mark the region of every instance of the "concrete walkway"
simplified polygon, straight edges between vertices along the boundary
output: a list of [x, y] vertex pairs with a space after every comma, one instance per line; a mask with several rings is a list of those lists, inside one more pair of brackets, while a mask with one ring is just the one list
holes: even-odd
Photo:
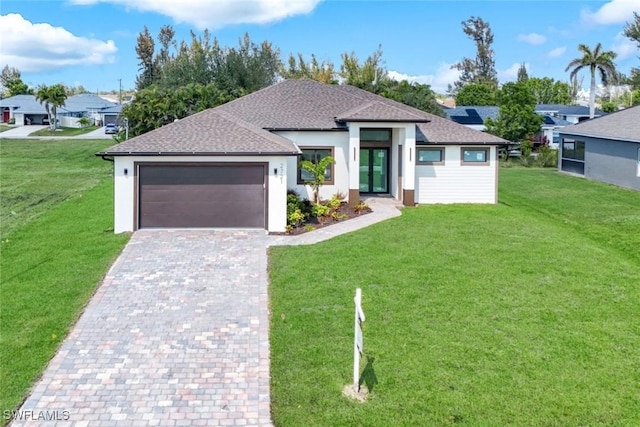
[[[31, 125], [27, 126], [17, 126], [12, 129], [0, 133], [0, 139], [22, 139], [45, 140], [54, 140], [58, 139], [62, 140], [73, 139], [113, 139], [113, 135], [104, 133], [104, 128], [102, 127], [82, 135], [70, 136], [28, 136], [32, 133], [42, 129], [48, 128], [48, 126], [36, 125]], [[114, 146], [116, 143], [114, 140]]]
[[28, 126], [17, 126], [4, 132], [0, 133], [0, 138], [12, 139], [29, 138], [29, 134], [37, 131], [42, 129], [49, 128], [45, 125], [30, 125]]
[[393, 199], [366, 199], [373, 209], [373, 213], [298, 236], [268, 236], [262, 231], [218, 230], [141, 230], [136, 232], [108, 273], [79, 320], [61, 346], [18, 413], [23, 418], [14, 420], [12, 427], [27, 426], [270, 426], [269, 325], [268, 279], [266, 247], [273, 245], [295, 245], [316, 243], [401, 214]]

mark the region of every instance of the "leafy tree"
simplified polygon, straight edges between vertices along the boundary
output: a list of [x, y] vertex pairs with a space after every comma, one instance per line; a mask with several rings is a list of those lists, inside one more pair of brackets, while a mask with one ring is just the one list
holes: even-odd
[[[636, 42], [639, 50], [640, 48], [640, 14], [634, 11], [634, 21], [626, 23], [623, 34], [631, 40]], [[631, 86], [633, 90], [640, 90], [640, 68], [633, 67], [631, 71], [628, 81]]]
[[33, 94], [33, 90], [25, 83], [21, 80], [21, 72], [16, 68], [5, 65], [0, 75], [0, 83], [5, 89], [2, 94], [7, 97], [24, 94]]
[[343, 79], [345, 84], [351, 85], [374, 93], [378, 93], [380, 89], [379, 84], [384, 80], [388, 79], [387, 72], [382, 59], [382, 53], [381, 46], [378, 46], [377, 50], [374, 52], [361, 64], [354, 52], [348, 53], [342, 53], [342, 63], [340, 69], [339, 76]]
[[136, 52], [139, 62], [139, 71], [141, 72], [136, 79], [136, 89], [141, 90], [147, 88], [157, 81], [156, 61], [154, 57], [155, 43], [146, 25], [143, 30], [137, 37]]
[[65, 101], [67, 97], [64, 86], [61, 84], [56, 84], [51, 86], [41, 85], [36, 92], [36, 98], [45, 108], [48, 115], [51, 128], [55, 130], [57, 126], [57, 108], [65, 105]]
[[527, 80], [526, 84], [530, 90], [535, 99], [536, 104], [571, 104], [572, 102], [571, 88], [569, 84], [548, 77], [540, 78], [532, 77]]
[[517, 82], [526, 82], [529, 78], [528, 73], [526, 67], [524, 63], [523, 62], [518, 70], [517, 77]]
[[610, 113], [614, 112], [618, 110], [618, 107], [616, 103], [612, 101], [606, 101], [602, 103], [601, 107], [602, 111], [607, 112], [605, 113]]
[[463, 87], [470, 83], [482, 83], [492, 87], [497, 87], [498, 83], [497, 74], [495, 67], [494, 51], [492, 47], [494, 37], [490, 27], [489, 23], [478, 17], [472, 17], [462, 23], [464, 33], [476, 44], [476, 58], [465, 58], [451, 67], [462, 71], [459, 80], [454, 83], [454, 86], [449, 88], [449, 92], [454, 95]]
[[195, 113], [220, 105], [233, 99], [234, 97], [219, 90], [216, 85], [212, 84], [206, 86], [197, 84], [191, 84], [175, 89], [160, 88], [155, 86], [139, 91], [134, 101], [123, 108], [122, 115], [129, 120], [129, 136], [137, 136], [172, 122], [177, 119], [181, 119]]
[[511, 141], [518, 142], [530, 137], [540, 130], [543, 121], [543, 117], [535, 113], [535, 99], [532, 94], [526, 83], [520, 82], [503, 84], [498, 96], [499, 110], [498, 117], [495, 121], [490, 118], [486, 120], [485, 125], [488, 132], [495, 135]]
[[379, 95], [396, 101], [435, 115], [444, 116], [444, 112], [438, 103], [435, 94], [429, 85], [415, 83], [410, 83], [405, 80], [399, 82], [391, 79], [385, 79], [378, 85]]
[[461, 88], [456, 95], [456, 105], [465, 106], [494, 106], [497, 102], [497, 93], [498, 91], [496, 87], [481, 83], [469, 83]]
[[640, 50], [640, 15], [638, 12], [634, 12], [634, 18], [633, 22], [627, 22], [624, 28], [623, 33], [626, 37], [636, 42]]
[[81, 117], [78, 121], [78, 122], [82, 128], [90, 126], [92, 122], [92, 120], [87, 117]]
[[321, 64], [313, 53], [310, 62], [308, 62], [304, 59], [303, 55], [299, 53], [297, 58], [291, 53], [288, 60], [288, 67], [283, 66], [280, 72], [281, 76], [286, 79], [297, 79], [306, 78], [328, 84], [336, 84], [339, 82], [335, 79], [336, 74], [333, 63], [329, 61], [323, 61]]
[[584, 79], [584, 76], [580, 76], [580, 78], [578, 81], [578, 77], [579, 76], [575, 75], [574, 76], [570, 78], [569, 86], [570, 90], [570, 104], [575, 104], [577, 100], [580, 89], [581, 90]]
[[589, 69], [591, 78], [589, 103], [590, 111], [590, 118], [594, 118], [595, 112], [596, 73], [598, 72], [602, 83], [606, 86], [610, 81], [614, 80], [617, 75], [616, 67], [614, 61], [616, 53], [612, 51], [604, 51], [600, 42], [598, 43], [592, 51], [586, 44], [580, 44], [577, 49], [582, 53], [582, 57], [576, 58], [571, 61], [566, 68], [565, 71], [571, 70], [570, 77], [572, 78], [584, 68]]
[[261, 89], [276, 82], [281, 67], [280, 52], [270, 42], [264, 41], [258, 45], [250, 41], [250, 36], [246, 33], [240, 41], [237, 48], [229, 48], [216, 53], [220, 55], [215, 61], [216, 66], [214, 70], [220, 89], [228, 91], [239, 89], [248, 93]]
[[300, 168], [308, 172], [312, 175], [312, 179], [306, 182], [312, 189], [314, 196], [314, 203], [319, 205], [320, 199], [319, 194], [320, 188], [324, 183], [326, 170], [330, 165], [334, 163], [334, 159], [330, 155], [321, 159], [316, 163], [306, 160], [300, 161]]

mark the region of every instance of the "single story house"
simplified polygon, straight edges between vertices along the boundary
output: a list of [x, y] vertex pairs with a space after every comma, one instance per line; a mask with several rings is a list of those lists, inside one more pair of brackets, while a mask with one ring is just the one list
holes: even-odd
[[[78, 94], [66, 98], [64, 106], [57, 107], [57, 114], [60, 126], [79, 127], [78, 119], [82, 117], [87, 117], [93, 120], [97, 123], [103, 122], [104, 118], [103, 112], [107, 112], [107, 115], [113, 115], [114, 108], [122, 107], [117, 104], [112, 103], [101, 98], [94, 94]], [[0, 100], [0, 109], [3, 123], [8, 123], [11, 118], [15, 119], [15, 125], [19, 126], [28, 125], [37, 125], [48, 124], [48, 115], [44, 105], [39, 102], [34, 95], [18, 95]]]
[[640, 190], [640, 106], [635, 106], [584, 122], [563, 128], [560, 132], [561, 137], [559, 171], [569, 173], [631, 189]]
[[382, 194], [395, 198], [408, 206], [425, 203], [496, 203], [498, 175], [497, 147], [508, 142], [495, 136], [475, 131], [442, 118], [348, 85], [330, 85], [304, 79], [283, 81], [220, 106], [203, 111], [113, 146], [96, 155], [114, 162], [115, 208], [115, 233], [147, 228], [237, 227], [263, 228], [272, 233], [284, 232], [286, 228], [286, 196], [288, 190], [294, 190], [304, 197], [312, 198], [311, 189], [305, 184], [306, 174], [298, 167], [302, 159], [316, 161], [328, 155], [336, 162], [327, 168], [325, 184], [321, 188], [321, 198], [328, 198], [337, 193], [343, 193], [349, 203], [356, 204], [364, 194]]
[[[447, 117], [456, 122], [464, 125], [472, 129], [482, 131], [486, 130], [485, 122], [488, 117], [497, 121], [499, 110], [499, 106], [460, 106], [444, 110]], [[540, 130], [534, 137], [534, 143], [540, 143], [546, 140], [552, 148], [558, 148], [559, 136], [559, 129], [574, 123], [566, 120], [555, 114], [558, 110], [558, 108], [547, 110], [547, 107], [541, 104], [536, 106], [536, 113], [543, 116], [543, 122]], [[579, 112], [573, 108], [583, 108], [585, 107], [563, 106], [554, 106], [557, 107], [565, 107], [572, 112]], [[588, 118], [588, 107], [586, 113]]]
[[[35, 95], [17, 95], [0, 100], [0, 110], [2, 110], [2, 122], [7, 123], [14, 118], [16, 126], [31, 125], [38, 125], [47, 124], [48, 120], [48, 115], [44, 105], [37, 101]], [[58, 110], [58, 114], [64, 113], [65, 109], [61, 106]]]
[[[537, 113], [550, 116], [564, 120], [572, 124], [575, 124], [589, 119], [589, 107], [581, 105], [544, 104], [538, 104], [535, 109]], [[596, 107], [593, 118], [605, 115], [606, 113]]]

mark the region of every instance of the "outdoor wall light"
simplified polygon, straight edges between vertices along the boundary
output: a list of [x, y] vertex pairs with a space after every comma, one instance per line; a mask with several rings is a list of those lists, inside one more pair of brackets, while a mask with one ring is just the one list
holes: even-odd
[[278, 173], [278, 169], [276, 168], [274, 168], [274, 174], [276, 177]]
[[126, 167], [124, 170], [124, 175], [127, 176], [128, 174], [128, 170]]

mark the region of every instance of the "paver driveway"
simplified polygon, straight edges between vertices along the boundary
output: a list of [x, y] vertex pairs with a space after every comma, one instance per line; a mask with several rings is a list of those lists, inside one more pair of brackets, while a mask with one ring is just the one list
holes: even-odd
[[[137, 426], [270, 425], [267, 270], [266, 247], [270, 238], [261, 231], [231, 231], [211, 230], [177, 231], [143, 230], [135, 233], [70, 334], [21, 409], [23, 416], [30, 419], [43, 415], [60, 419], [55, 425], [96, 426]], [[13, 425], [53, 425], [53, 423], [15, 420]]]

